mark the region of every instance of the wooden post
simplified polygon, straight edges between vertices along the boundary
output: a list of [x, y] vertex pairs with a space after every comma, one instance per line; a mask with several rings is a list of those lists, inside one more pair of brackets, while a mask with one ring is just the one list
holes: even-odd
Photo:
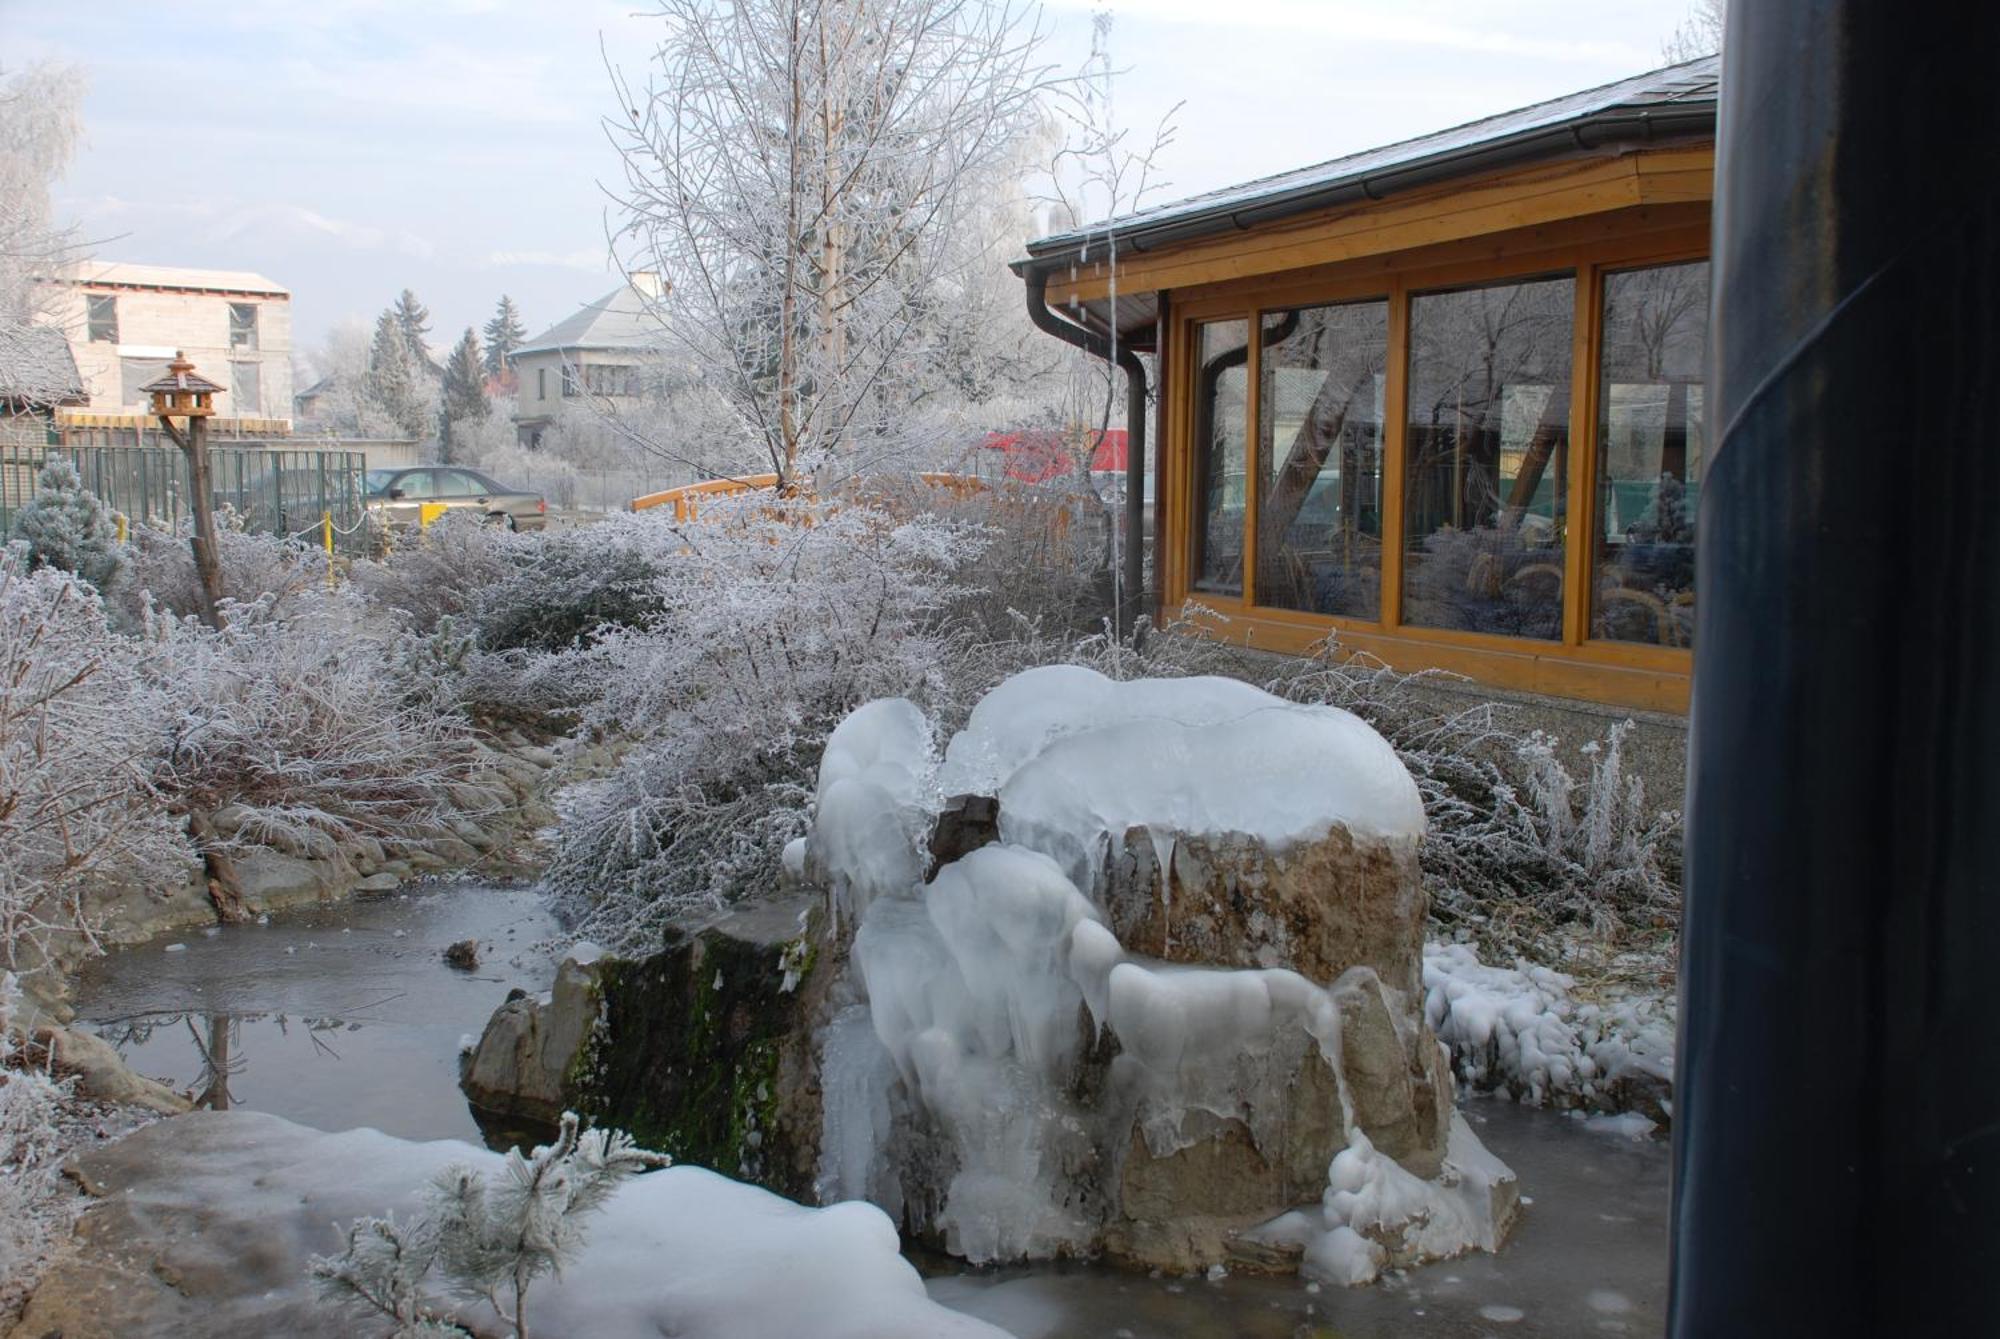
[[188, 461], [193, 520], [191, 547], [201, 590], [202, 616], [205, 623], [218, 630], [225, 626], [219, 607], [223, 594], [215, 527], [207, 448], [207, 421], [205, 417], [194, 416], [189, 418], [187, 433], [181, 444]]

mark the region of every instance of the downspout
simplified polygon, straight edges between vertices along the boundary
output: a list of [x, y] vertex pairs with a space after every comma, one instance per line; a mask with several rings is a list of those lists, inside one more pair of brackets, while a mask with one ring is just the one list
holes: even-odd
[[[1127, 395], [1127, 458], [1125, 488], [1125, 544], [1119, 597], [1114, 609], [1114, 631], [1121, 640], [1131, 635], [1136, 621], [1133, 611], [1142, 601], [1145, 456], [1148, 383], [1143, 361], [1132, 350], [1120, 344], [1114, 361], [1125, 372]], [[1058, 317], [1046, 304], [1047, 273], [1039, 268], [1029, 270], [1025, 277], [1027, 312], [1035, 327], [1106, 361], [1112, 361], [1111, 343], [1106, 337]]]

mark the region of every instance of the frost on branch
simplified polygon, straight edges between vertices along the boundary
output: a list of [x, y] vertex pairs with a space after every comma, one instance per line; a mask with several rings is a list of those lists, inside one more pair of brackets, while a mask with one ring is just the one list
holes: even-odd
[[393, 1321], [395, 1336], [493, 1333], [480, 1312], [469, 1320], [425, 1290], [431, 1275], [456, 1299], [486, 1304], [515, 1339], [529, 1339], [525, 1303], [532, 1282], [574, 1260], [585, 1242], [585, 1220], [603, 1207], [619, 1184], [643, 1171], [668, 1165], [666, 1156], [641, 1149], [622, 1131], [582, 1130], [576, 1114], [564, 1113], [554, 1144], [536, 1148], [527, 1158], [510, 1151], [497, 1175], [487, 1176], [461, 1163], [444, 1168], [425, 1190], [425, 1208], [411, 1223], [398, 1223], [393, 1216], [357, 1220], [346, 1229], [346, 1248], [340, 1255], [314, 1258], [308, 1267], [325, 1297]]
[[60, 1107], [70, 1088], [34, 1066], [17, 1045], [13, 1030], [21, 997], [14, 972], [0, 970], [0, 1322], [12, 1316], [36, 1280], [53, 1242], [74, 1217], [74, 1197], [64, 1192], [60, 1166], [65, 1150], [58, 1123]]

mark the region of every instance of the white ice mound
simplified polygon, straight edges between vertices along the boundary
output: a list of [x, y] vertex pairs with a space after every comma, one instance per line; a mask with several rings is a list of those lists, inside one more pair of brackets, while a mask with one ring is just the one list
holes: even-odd
[[867, 703], [847, 716], [830, 736], [822, 757], [815, 803], [815, 823], [805, 851], [804, 869], [828, 887], [835, 910], [858, 918], [876, 897], [906, 893], [922, 882], [925, 870], [924, 846], [932, 810], [929, 781], [935, 764], [930, 723], [919, 708], [905, 699], [883, 699]]
[[1421, 837], [1425, 820], [1416, 785], [1388, 742], [1358, 717], [1338, 708], [1291, 703], [1239, 681], [1209, 677], [1116, 682], [1081, 666], [1030, 669], [1003, 682], [983, 699], [948, 748], [935, 785], [939, 794], [997, 794], [1003, 840], [1050, 853], [1086, 890], [1092, 885], [1105, 840], [1142, 826], [1160, 838], [1178, 834], [1241, 834], [1273, 850], [1322, 836], [1338, 824], [1357, 834], [1395, 839]]

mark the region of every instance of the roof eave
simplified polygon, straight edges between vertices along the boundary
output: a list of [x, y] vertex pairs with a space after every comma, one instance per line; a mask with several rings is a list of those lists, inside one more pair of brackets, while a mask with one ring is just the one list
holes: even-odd
[[1636, 148], [1700, 138], [1714, 138], [1717, 112], [1715, 99], [1638, 106], [1620, 106], [1472, 144], [1457, 146], [1382, 169], [1281, 190], [1264, 197], [1228, 202], [1124, 228], [1115, 221], [1101, 229], [1060, 234], [1028, 244], [1028, 255], [1009, 263], [1018, 276], [1036, 270], [1051, 272], [1075, 262], [1078, 251], [1114, 243], [1121, 250], [1141, 253], [1166, 246], [1250, 229], [1295, 216], [1352, 203], [1377, 201], [1396, 193], [1484, 172], [1528, 165], [1573, 153]]

